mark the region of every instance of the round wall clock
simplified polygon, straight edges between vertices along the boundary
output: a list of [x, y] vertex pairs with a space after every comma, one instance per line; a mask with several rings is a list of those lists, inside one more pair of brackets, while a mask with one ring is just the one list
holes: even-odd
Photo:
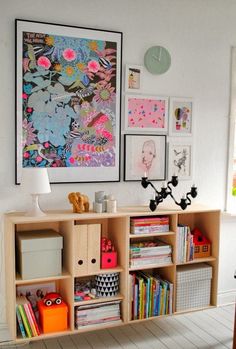
[[144, 64], [148, 71], [153, 74], [162, 74], [166, 72], [169, 68], [171, 64], [171, 58], [170, 54], [167, 49], [161, 46], [151, 46], [146, 52], [144, 58]]

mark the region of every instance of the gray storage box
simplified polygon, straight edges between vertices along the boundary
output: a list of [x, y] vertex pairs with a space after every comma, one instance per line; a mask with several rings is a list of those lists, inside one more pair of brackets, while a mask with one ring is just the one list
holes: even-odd
[[189, 309], [206, 307], [210, 305], [211, 282], [212, 274], [212, 268], [209, 264], [201, 263], [199, 264], [187, 265], [178, 267], [177, 272], [176, 293], [177, 291], [176, 304], [176, 311], [181, 311]]
[[17, 269], [23, 279], [28, 279], [52, 276], [60, 275], [62, 270], [62, 258], [63, 238], [60, 234], [53, 230], [41, 230], [37, 231], [18, 232], [16, 235], [17, 268]]

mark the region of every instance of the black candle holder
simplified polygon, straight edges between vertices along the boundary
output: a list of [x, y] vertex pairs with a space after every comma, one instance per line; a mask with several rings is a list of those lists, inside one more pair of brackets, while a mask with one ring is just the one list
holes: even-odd
[[190, 197], [195, 198], [196, 198], [197, 194], [197, 187], [193, 186], [192, 186], [190, 191], [186, 193], [186, 198], [181, 198], [180, 202], [177, 202], [172, 193], [172, 188], [169, 186], [171, 185], [175, 188], [178, 184], [178, 176], [173, 175], [171, 181], [167, 182], [167, 186], [162, 186], [160, 191], [158, 191], [150, 180], [148, 180], [148, 177], [142, 177], [142, 181], [141, 182], [142, 186], [146, 189], [149, 185], [154, 189], [155, 193], [155, 199], [151, 199], [149, 205], [149, 207], [151, 211], [155, 211], [158, 205], [165, 199], [169, 196], [172, 198], [176, 205], [180, 206], [182, 210], [186, 209], [188, 205], [191, 205], [191, 201]]

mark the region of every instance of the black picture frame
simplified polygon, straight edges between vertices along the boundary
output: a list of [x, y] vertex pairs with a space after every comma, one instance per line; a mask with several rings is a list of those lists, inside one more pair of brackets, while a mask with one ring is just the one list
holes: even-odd
[[15, 115], [16, 131], [16, 147], [15, 158], [16, 162], [15, 183], [20, 185], [22, 167], [47, 167], [50, 183], [80, 183], [103, 182], [120, 182], [120, 142], [122, 62], [122, 46], [123, 36], [122, 32], [35, 21], [20, 19], [15, 19], [15, 42], [16, 66], [15, 73], [16, 95], [16, 111]]
[[124, 134], [124, 181], [140, 181], [142, 177], [147, 177], [151, 180], [156, 181], [166, 180], [166, 135], [142, 134]]

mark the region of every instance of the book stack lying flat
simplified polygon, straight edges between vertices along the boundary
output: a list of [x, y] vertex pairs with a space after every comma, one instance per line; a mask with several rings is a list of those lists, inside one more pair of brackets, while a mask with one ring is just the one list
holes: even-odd
[[154, 264], [172, 264], [172, 246], [165, 243], [159, 240], [155, 241], [148, 241], [133, 243], [131, 243], [130, 248], [130, 267], [135, 267]]
[[25, 296], [17, 296], [16, 299], [16, 314], [19, 331], [21, 334], [23, 338], [29, 338], [38, 336], [40, 333], [37, 321], [35, 317], [35, 315], [30, 302], [29, 302]]
[[120, 301], [109, 301], [111, 302], [106, 302], [88, 305], [77, 306], [75, 310], [75, 328], [78, 329], [96, 326], [106, 323], [107, 324], [117, 323], [121, 322], [120, 305]]
[[159, 217], [136, 217], [131, 218], [130, 222], [131, 228], [131, 234], [149, 234], [167, 232], [169, 231], [169, 217], [167, 216], [161, 216]]
[[132, 320], [141, 319], [147, 318], [160, 315], [172, 314], [173, 310], [173, 284], [168, 281], [163, 279], [158, 275], [153, 276], [145, 272], [138, 271], [129, 275], [131, 301], [131, 305], [132, 304], [130, 317]]
[[182, 225], [178, 225], [177, 234], [177, 263], [184, 263], [193, 260], [194, 256], [194, 249], [193, 236], [191, 233], [190, 227], [188, 226]]

